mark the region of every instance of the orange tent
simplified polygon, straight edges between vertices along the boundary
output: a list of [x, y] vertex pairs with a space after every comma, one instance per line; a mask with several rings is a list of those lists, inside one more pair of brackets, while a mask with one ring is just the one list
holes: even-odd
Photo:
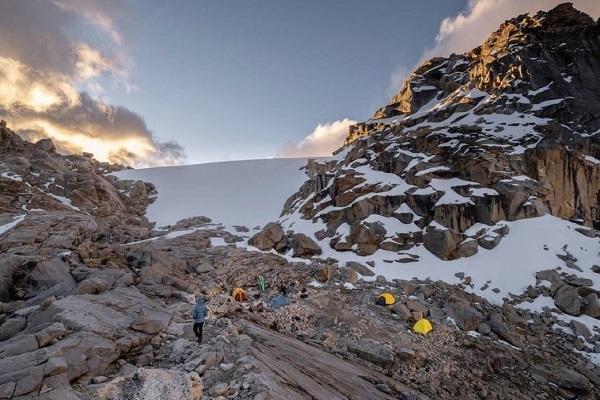
[[232, 296], [235, 300], [240, 302], [247, 301], [248, 299], [247, 295], [245, 290], [241, 288], [235, 288], [232, 292]]

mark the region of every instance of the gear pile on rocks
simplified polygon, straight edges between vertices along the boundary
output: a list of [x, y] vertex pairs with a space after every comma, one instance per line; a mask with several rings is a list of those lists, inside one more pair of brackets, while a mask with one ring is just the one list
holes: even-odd
[[[416, 71], [398, 96], [368, 122], [352, 128], [348, 146], [332, 162], [308, 164], [310, 179], [288, 202], [281, 224], [271, 223], [251, 238], [247, 227], [232, 232], [200, 215], [157, 230], [144, 215], [157, 193], [150, 182], [119, 180], [109, 173], [126, 167], [97, 162], [92, 155], [58, 155], [51, 140], [27, 143], [2, 123], [0, 132], [0, 399], [307, 399], [463, 399], [600, 398], [599, 333], [586, 322], [600, 319], [598, 293], [591, 280], [551, 269], [538, 272], [535, 283], [500, 306], [465, 290], [472, 286], [471, 276], [457, 273], [458, 284], [429, 280], [391, 280], [373, 274], [370, 266], [321, 257], [323, 243], [338, 250], [366, 254], [382, 249], [403, 254], [422, 244], [441, 258], [468, 257], [480, 247], [492, 249], [510, 230], [498, 221], [532, 217], [544, 212], [579, 221], [582, 234], [594, 236], [597, 228], [599, 171], [597, 79], [592, 72], [600, 71], [599, 24], [565, 4], [549, 12], [510, 20], [480, 48], [466, 55], [434, 60]], [[208, 310], [203, 343], [197, 344], [192, 329], [195, 294], [206, 297]], [[415, 335], [410, 327], [423, 317], [431, 321], [434, 329], [426, 336]], [[246, 289], [250, 301], [238, 303], [229, 295], [235, 286]], [[270, 307], [268, 302], [285, 287], [288, 303], [280, 307]], [[560, 261], [573, 271], [579, 269], [577, 258], [566, 250]], [[393, 294], [396, 304], [381, 307], [374, 302], [383, 291]], [[533, 312], [522, 304], [551, 298], [544, 308]], [[291, 251], [297, 261], [276, 253]], [[398, 230], [386, 230], [391, 218]], [[314, 232], [299, 230], [314, 225]]]

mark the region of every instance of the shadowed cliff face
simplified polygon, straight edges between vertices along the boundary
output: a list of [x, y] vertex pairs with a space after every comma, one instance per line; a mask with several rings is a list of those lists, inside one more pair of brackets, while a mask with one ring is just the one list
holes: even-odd
[[[376, 111], [372, 119], [351, 126], [345, 145], [331, 162], [307, 165], [309, 180], [284, 205], [282, 221], [312, 220], [316, 239], [339, 251], [353, 251], [360, 255], [370, 255], [379, 249], [405, 251], [421, 244], [440, 258], [451, 259], [474, 255], [479, 247], [494, 248], [504, 234], [498, 223], [550, 214], [598, 229], [600, 224], [600, 24], [568, 3], [547, 12], [520, 16], [506, 22], [479, 47], [465, 54], [431, 59], [416, 69], [390, 104]], [[397, 234], [377, 224], [379, 217], [389, 218]]]

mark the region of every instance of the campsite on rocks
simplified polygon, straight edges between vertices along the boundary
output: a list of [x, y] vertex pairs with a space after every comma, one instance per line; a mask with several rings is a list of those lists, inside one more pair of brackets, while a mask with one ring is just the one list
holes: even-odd
[[[567, 3], [543, 7], [539, 1], [536, 11], [512, 15], [475, 47], [465, 52], [422, 60], [388, 102], [365, 121], [350, 123], [332, 156], [277, 158], [132, 168], [136, 146], [114, 158], [96, 158], [95, 152], [67, 151], [68, 134], [33, 135], [26, 100], [10, 107], [3, 102], [13, 94], [10, 77], [43, 76], [23, 65], [15, 71], [0, 57], [0, 202], [0, 399], [90, 400], [95, 399], [289, 400], [377, 399], [599, 399], [600, 390], [600, 20]], [[127, 110], [94, 105], [82, 93], [78, 122], [108, 112], [115, 127]], [[57, 124], [78, 105], [34, 111], [37, 124], [60, 131], [61, 125], [43, 124], [42, 116]], [[79, 16], [84, 2], [55, 2]], [[109, 64], [97, 58], [86, 70], [89, 75]], [[52, 96], [36, 97], [35, 86], [18, 86], [42, 101], [54, 101]], [[241, 111], [229, 110], [231, 118], [248, 118]], [[72, 121], [68, 129], [73, 135], [79, 125]], [[106, 143], [93, 142], [99, 152]]]

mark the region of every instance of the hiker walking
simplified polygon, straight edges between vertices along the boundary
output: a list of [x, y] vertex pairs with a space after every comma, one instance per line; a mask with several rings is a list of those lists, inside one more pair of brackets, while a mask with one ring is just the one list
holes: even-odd
[[193, 331], [197, 338], [198, 343], [202, 343], [203, 327], [207, 310], [206, 308], [205, 299], [201, 297], [199, 297], [196, 302], [195, 307], [193, 311], [193, 316], [194, 320]]

